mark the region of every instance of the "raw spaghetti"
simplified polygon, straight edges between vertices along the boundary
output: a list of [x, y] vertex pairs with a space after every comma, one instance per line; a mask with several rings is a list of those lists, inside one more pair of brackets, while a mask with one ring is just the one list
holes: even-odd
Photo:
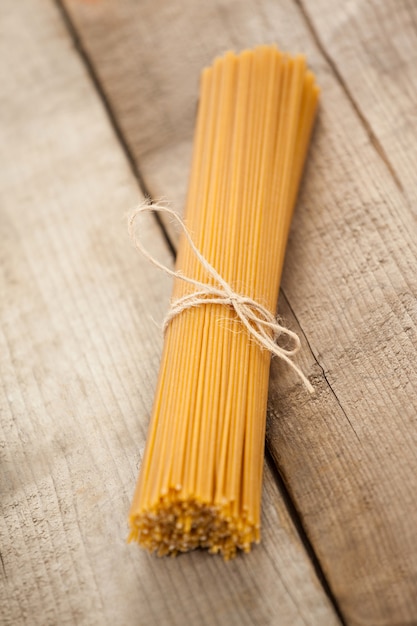
[[[266, 409], [271, 352], [262, 348], [242, 322], [233, 306], [212, 300], [209, 290], [198, 295], [206, 303], [182, 308], [168, 319], [159, 378], [145, 452], [130, 513], [130, 539], [162, 556], [201, 547], [213, 553], [221, 552], [226, 559], [235, 555], [237, 548], [248, 552], [252, 543], [260, 540], [260, 512]], [[319, 90], [303, 56], [290, 57], [273, 46], [262, 46], [236, 55], [230, 52], [203, 71], [190, 181], [185, 214], [185, 224], [194, 244], [202, 256], [234, 292], [271, 312], [275, 312], [290, 222], [316, 111]], [[183, 232], [180, 240], [176, 268], [182, 275], [211, 287], [212, 291], [219, 286], [215, 276], [206, 269]], [[177, 276], [174, 281], [173, 304], [195, 297], [197, 286]]]

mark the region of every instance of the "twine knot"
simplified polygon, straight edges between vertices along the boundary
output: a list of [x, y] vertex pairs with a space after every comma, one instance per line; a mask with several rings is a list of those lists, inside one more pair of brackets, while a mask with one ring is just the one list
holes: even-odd
[[[239, 321], [260, 347], [283, 360], [298, 374], [309, 392], [313, 393], [314, 389], [308, 379], [291, 358], [297, 354], [301, 347], [301, 343], [297, 334], [279, 323], [277, 319], [269, 310], [254, 299], [236, 292], [208, 261], [195, 245], [185, 224], [178, 214], [168, 207], [158, 204], [150, 204], [145, 202], [132, 212], [128, 220], [128, 228], [129, 234], [136, 248], [153, 264], [164, 272], [197, 288], [191, 293], [183, 296], [173, 301], [163, 323], [164, 334], [173, 319], [188, 309], [209, 304], [214, 304], [232, 307]], [[214, 284], [202, 282], [187, 276], [177, 270], [172, 270], [153, 257], [144, 247], [140, 240], [136, 237], [135, 228], [136, 219], [145, 212], [155, 212], [168, 214], [179, 224], [193, 252], [207, 273], [213, 279]], [[277, 343], [278, 338], [285, 335], [292, 343], [293, 347], [289, 349]]]

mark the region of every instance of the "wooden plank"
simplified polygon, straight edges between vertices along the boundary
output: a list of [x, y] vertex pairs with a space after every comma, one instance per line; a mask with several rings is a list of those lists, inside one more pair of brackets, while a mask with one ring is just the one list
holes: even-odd
[[[128, 242], [124, 215], [140, 198], [138, 187], [101, 103], [78, 56], [55, 4], [41, 0], [5, 1], [2, 6], [3, 36], [0, 40], [1, 116], [1, 167], [0, 364], [0, 430], [1, 485], [0, 545], [1, 549], [0, 590], [1, 623], [5, 626], [70, 624], [165, 625], [336, 624], [340, 623], [322, 589], [268, 467], [264, 495], [264, 541], [249, 555], [228, 564], [201, 551], [174, 559], [159, 559], [125, 543], [128, 510], [143, 449], [161, 350], [161, 334], [154, 320], [160, 323], [169, 300], [170, 282], [141, 260]], [[166, 264], [171, 257], [153, 220], [143, 225], [143, 237]]]
[[[285, 49], [305, 51], [323, 89], [321, 111], [291, 234], [283, 283], [285, 297], [279, 307], [304, 335], [303, 366], [311, 375], [317, 390], [314, 398], [308, 398], [293, 376], [276, 362], [272, 368], [268, 441], [271, 452], [286, 482], [333, 591], [349, 624], [411, 624], [417, 613], [415, 582], [417, 574], [417, 530], [415, 511], [417, 473], [415, 416], [417, 400], [412, 391], [416, 386], [416, 255], [415, 220], [388, 164], [394, 158], [388, 145], [384, 157], [320, 47], [299, 5], [289, 0], [279, 3], [266, 0], [252, 4], [239, 0], [206, 4], [121, 1], [116, 6], [108, 0], [90, 6], [71, 0], [64, 2], [142, 174], [153, 196], [166, 195], [181, 207], [186, 186], [199, 70], [216, 55], [231, 47], [238, 48], [275, 40]], [[354, 5], [336, 7], [328, 5], [328, 11], [340, 24]], [[386, 12], [381, 27], [396, 33], [396, 43], [403, 35], [388, 22], [393, 14]], [[409, 125], [406, 146], [415, 141], [415, 129]], [[364, 18], [361, 33], [369, 32]], [[404, 68], [399, 60], [397, 71], [400, 75]], [[398, 179], [406, 181], [402, 169]], [[121, 73], [120, 61], [126, 59]]]
[[414, 164], [417, 159], [417, 147], [415, 139], [416, 113], [415, 106], [417, 94], [417, 75], [415, 67], [417, 44], [417, 13], [415, 3], [404, 0], [391, 0], [354, 3], [347, 10], [335, 11], [331, 0], [303, 0], [305, 16], [324, 53], [333, 67], [357, 110], [376, 149], [394, 177], [400, 189], [404, 191], [411, 204], [415, 206], [417, 195]]

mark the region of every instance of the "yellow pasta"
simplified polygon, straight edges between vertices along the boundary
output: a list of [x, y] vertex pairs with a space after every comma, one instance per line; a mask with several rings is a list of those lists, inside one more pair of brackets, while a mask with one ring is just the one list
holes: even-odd
[[[233, 307], [214, 303], [206, 303], [181, 312], [170, 321], [166, 334], [159, 378], [145, 453], [130, 513], [130, 539], [161, 555], [202, 547], [230, 559], [238, 548], [248, 552], [252, 543], [260, 540], [260, 508], [270, 353], [260, 347], [238, 320]], [[185, 221], [194, 243], [208, 261], [236, 292], [252, 298], [272, 312], [276, 309], [281, 274], [290, 223], [316, 109], [319, 89], [302, 56], [291, 57], [272, 46], [262, 46], [236, 55], [230, 52], [203, 71]], [[184, 275], [209, 284], [215, 284], [182, 235], [180, 242], [176, 267]], [[193, 292], [194, 286], [176, 278], [173, 291], [173, 300]]]

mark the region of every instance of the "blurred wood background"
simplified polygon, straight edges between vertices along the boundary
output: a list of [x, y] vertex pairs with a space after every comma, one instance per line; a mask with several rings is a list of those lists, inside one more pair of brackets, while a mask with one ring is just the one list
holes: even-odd
[[[417, 624], [417, 195], [414, 170], [417, 159], [417, 6], [413, 0], [350, 0], [341, 4], [326, 0], [214, 0], [202, 4], [188, 0], [3, 0], [0, 9], [0, 310], [0, 469], [1, 491], [0, 544], [0, 624], [5, 625], [288, 625], [411, 626]], [[290, 236], [278, 311], [304, 340], [299, 361], [317, 390], [311, 398], [293, 373], [274, 360], [271, 373], [263, 502], [263, 542], [250, 553], [228, 563], [199, 551], [173, 559], [158, 559], [126, 543], [126, 518], [145, 441], [162, 344], [159, 326], [169, 301], [170, 281], [135, 253], [126, 234], [126, 213], [146, 195], [167, 198], [181, 211], [186, 190], [201, 68], [222, 52], [275, 42], [284, 50], [305, 53], [322, 89], [320, 109]], [[158, 257], [171, 264], [176, 241], [168, 226], [149, 219], [144, 236]]]

